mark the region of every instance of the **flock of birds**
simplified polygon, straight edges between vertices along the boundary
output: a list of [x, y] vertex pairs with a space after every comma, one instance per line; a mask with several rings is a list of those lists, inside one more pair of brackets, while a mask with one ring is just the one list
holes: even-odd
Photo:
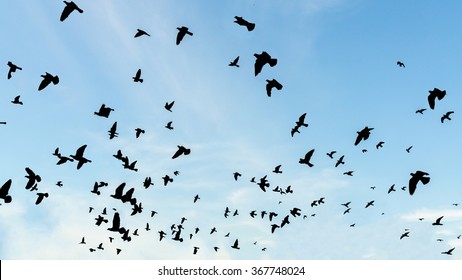
[[[128, 217], [121, 217], [120, 213], [114, 208], [108, 211], [107, 207], [96, 213], [95, 207], [89, 206], [88, 213], [94, 215], [95, 226], [100, 227], [107, 223], [108, 240], [111, 244], [117, 235], [125, 242], [129, 242], [141, 234], [141, 230], [128, 227]], [[298, 207], [294, 207], [289, 211], [284, 213], [266, 210], [251, 209], [246, 215], [252, 219], [261, 219], [268, 223], [268, 231], [275, 234], [296, 219], [305, 219], [316, 216], [307, 212]], [[190, 227], [186, 225], [187, 217], [181, 217], [178, 222], [173, 223], [169, 228], [158, 229], [157, 238], [159, 242], [169, 239], [176, 242], [186, 242], [193, 239], [201, 231], [199, 227]], [[108, 196], [131, 209], [131, 216], [140, 215], [144, 209], [141, 199], [135, 195], [136, 187], [128, 188], [127, 183], [123, 182], [114, 189], [112, 194]], [[77, 171], [93, 161], [85, 154], [86, 144], [76, 148], [74, 154], [63, 154], [58, 146], [52, 154], [57, 160], [56, 165], [71, 164], [76, 164]], [[37, 205], [42, 203], [50, 195], [46, 192], [39, 192], [39, 184], [42, 178], [27, 166], [25, 170], [27, 181], [25, 189], [32, 193], [35, 192]], [[274, 187], [266, 175], [260, 178], [252, 177], [249, 181], [265, 193], [269, 191], [282, 195], [294, 194], [292, 186], [282, 187], [278, 186]], [[417, 170], [410, 174], [408, 185], [401, 188], [412, 196], [421, 185], [427, 185], [430, 181], [430, 175], [427, 171]], [[265, 66], [275, 67], [278, 60], [263, 50], [260, 54], [255, 52], [254, 75], [259, 75]], [[123, 168], [137, 173], [136, 160], [131, 160], [119, 149], [112, 157], [121, 162]], [[429, 109], [434, 110], [437, 101], [442, 100], [446, 95], [446, 91], [435, 88], [429, 91], [428, 100]], [[0, 205], [12, 203], [13, 199], [9, 192], [13, 182], [9, 178], [0, 189]], [[41, 76], [42, 80], [38, 87], [38, 91], [44, 90], [50, 85], [59, 85], [59, 77], [47, 72]], [[73, 12], [83, 13], [84, 11], [73, 2], [64, 1], [65, 5], [59, 20], [64, 22]], [[351, 145], [360, 146], [362, 142], [367, 141], [374, 129], [367, 126], [357, 132], [357, 136]], [[305, 112], [296, 121], [290, 133], [293, 138], [308, 126]], [[176, 45], [182, 43], [185, 37], [194, 35], [187, 26], [177, 27]], [[223, 236], [230, 239], [228, 247], [238, 251], [243, 246], [238, 237], [229, 232]], [[109, 183], [100, 181], [95, 183], [88, 191], [97, 196], [103, 195], [102, 188], [109, 189]], [[267, 79], [266, 90], [267, 96], [271, 97], [273, 89], [282, 90], [283, 86], [275, 79]], [[233, 23], [245, 27], [249, 33], [255, 29], [255, 23], [249, 22], [242, 17], [236, 16]], [[330, 151], [325, 154], [335, 162], [335, 169], [345, 164], [345, 154], [335, 158], [336, 151]], [[191, 149], [181, 145], [177, 145], [177, 151], [171, 156], [172, 160], [191, 154]], [[102, 104], [98, 110], [94, 112], [97, 117], [108, 118], [114, 109]], [[315, 149], [311, 149], [299, 160], [300, 164], [313, 167], [312, 159]], [[175, 177], [180, 175], [180, 171], [176, 170], [170, 174], [166, 174], [162, 179], [163, 187], [174, 182]], [[14, 74], [23, 69], [9, 60], [7, 78], [12, 79]], [[102, 241], [86, 247], [90, 253], [105, 249], [106, 241]], [[223, 211], [223, 219], [240, 215], [239, 209], [231, 209], [227, 206]], [[116, 120], [108, 130], [109, 140], [118, 137], [117, 124]], [[142, 70], [138, 69], [132, 78], [134, 83], [143, 83]], [[341, 204], [343, 216], [349, 214], [352, 209], [349, 201]], [[325, 197], [321, 197], [310, 203], [311, 208], [327, 203]], [[137, 29], [133, 38], [150, 37], [149, 33], [141, 29]], [[147, 189], [155, 184], [151, 177], [145, 177], [143, 187]], [[454, 111], [450, 111], [441, 116], [441, 122], [450, 121]], [[239, 55], [229, 63], [228, 67], [239, 67]], [[165, 102], [165, 110], [172, 112], [175, 101]], [[141, 128], [135, 128], [135, 138], [141, 137], [146, 131]], [[235, 181], [241, 180], [242, 174], [237, 171], [231, 174]], [[23, 101], [17, 96], [10, 102], [16, 105], [23, 105]], [[200, 253], [200, 246], [191, 246], [191, 253], [195, 255]], [[271, 172], [275, 174], [283, 173], [282, 165], [278, 165]], [[410, 231], [406, 228], [399, 239], [410, 238]], [[432, 225], [441, 227], [444, 216], [440, 216]], [[196, 194], [191, 200], [191, 204], [200, 203], [200, 195]], [[143, 232], [148, 232], [152, 230], [152, 225], [147, 221]], [[213, 235], [219, 232], [215, 226], [208, 230], [209, 235]], [[365, 203], [364, 208], [374, 207], [375, 200]], [[169, 130], [174, 130], [172, 120], [164, 126]], [[456, 248], [451, 248], [441, 254], [451, 255]], [[78, 244], [86, 246], [87, 242], [84, 235]], [[151, 209], [150, 218], [153, 218], [160, 213]], [[424, 114], [427, 108], [417, 109], [416, 114]], [[382, 148], [385, 142], [381, 141], [376, 145], [377, 150]], [[354, 171], [350, 170], [342, 173], [348, 176], [353, 176]], [[114, 248], [115, 254], [120, 255], [123, 248]], [[388, 193], [396, 192], [394, 184], [388, 189]], [[402, 68], [406, 67], [403, 62], [397, 60], [397, 65]], [[64, 182], [58, 181], [56, 185], [61, 188]], [[212, 249], [216, 252], [221, 249], [215, 245]], [[266, 251], [268, 247], [261, 247], [261, 251]], [[405, 150], [410, 153], [412, 146]], [[365, 148], [361, 152], [368, 152]], [[112, 214], [112, 219], [107, 216]], [[354, 227], [355, 223], [349, 226]]]

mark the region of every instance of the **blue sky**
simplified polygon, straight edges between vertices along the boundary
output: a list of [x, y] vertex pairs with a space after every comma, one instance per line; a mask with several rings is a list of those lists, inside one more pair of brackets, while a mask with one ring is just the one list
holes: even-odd
[[[458, 36], [460, 3], [451, 0], [443, 4], [432, 1], [347, 1], [341, 0], [283, 1], [92, 1], [76, 1], [84, 13], [73, 13], [63, 22], [58, 21], [65, 4], [60, 1], [35, 2], [25, 1], [4, 2], [0, 11], [2, 68], [0, 118], [8, 123], [1, 127], [2, 183], [12, 178], [12, 203], [0, 205], [0, 259], [404, 259], [460, 259], [461, 209], [453, 203], [462, 203], [459, 185], [460, 132], [457, 128], [461, 89], [459, 74], [461, 41]], [[108, 208], [110, 221], [116, 207], [125, 226], [132, 231], [139, 228], [140, 236], [126, 243], [103, 226], [97, 227], [94, 220], [104, 207]], [[251, 210], [277, 212], [276, 224], [294, 207], [300, 208], [307, 219], [290, 217], [292, 223], [271, 234], [269, 219], [250, 218]], [[131, 206], [109, 197], [122, 181], [135, 188], [135, 197], [143, 203], [143, 213], [130, 217]], [[57, 160], [52, 154], [56, 147], [66, 156], [85, 144], [85, 155], [93, 161], [76, 170], [75, 163], [56, 165]], [[36, 194], [25, 190], [27, 166], [40, 175], [39, 191], [51, 195], [39, 205], [35, 205]], [[412, 197], [402, 189], [416, 170], [427, 171], [432, 179], [428, 185], [419, 187]], [[292, 186], [294, 193], [283, 195], [270, 191], [264, 193], [249, 179], [266, 175], [272, 188]], [[264, 51], [279, 60], [275, 67], [265, 66], [258, 76], [254, 76], [254, 54]], [[201, 228], [198, 234], [182, 243], [171, 240], [170, 225], [179, 223], [186, 216], [183, 234], [186, 240], [195, 227]], [[119, 149], [137, 163], [138, 173], [125, 169], [112, 155]], [[430, 111], [427, 101], [428, 91], [434, 88], [448, 91], [447, 95]], [[45, 71], [59, 76], [60, 82], [39, 92], [37, 88]], [[354, 147], [355, 133], [367, 126], [374, 128], [369, 139]], [[309, 125], [292, 138], [289, 131], [303, 112]], [[267, 98], [264, 80], [275, 78], [284, 86]], [[187, 26], [194, 35], [185, 37], [179, 46], [174, 45], [178, 27]], [[99, 197], [89, 192], [96, 181], [106, 181], [109, 185]], [[233, 22], [236, 15], [257, 24], [251, 32]], [[297, 163], [310, 149], [315, 149], [312, 168]], [[93, 115], [103, 103], [114, 109], [108, 119]], [[191, 148], [191, 154], [172, 160], [178, 144]], [[7, 80], [8, 60], [23, 68]], [[107, 132], [116, 120], [120, 137], [110, 140]], [[240, 215], [224, 219], [223, 214], [226, 207], [239, 210]], [[439, 119], [446, 111], [454, 111], [453, 119], [442, 124]], [[154, 186], [144, 190], [142, 183], [147, 175], [153, 178]], [[168, 173], [175, 180], [165, 188], [162, 184], [162, 177]], [[133, 83], [132, 76], [141, 68], [143, 83]], [[133, 38], [137, 28], [145, 30], [152, 36]], [[325, 204], [310, 208], [311, 202], [325, 196]], [[431, 226], [436, 218], [445, 215], [442, 227]], [[335, 160], [345, 154], [345, 165], [335, 168]], [[240, 56], [239, 68], [227, 66], [236, 56]], [[351, 214], [343, 215], [344, 203], [351, 201]], [[147, 132], [137, 139], [134, 130], [139, 126]], [[163, 242], [158, 241], [159, 229], [169, 234]], [[24, 106], [9, 103], [20, 94]], [[165, 111], [163, 105], [174, 100], [172, 112]], [[452, 257], [440, 254], [456, 246]], [[337, 150], [334, 161], [325, 155], [332, 150]], [[283, 174], [270, 172], [280, 163]], [[241, 250], [230, 248], [237, 237]], [[173, 121], [174, 131], [164, 128], [168, 121]], [[396, 185], [397, 192], [386, 194], [392, 184]], [[375, 206], [365, 209], [366, 202], [375, 200]], [[398, 239], [409, 228], [410, 238]], [[242, 173], [237, 182], [232, 178], [235, 171]], [[88, 251], [104, 243], [105, 250]], [[406, 64], [405, 69], [395, 65], [398, 59]], [[423, 115], [414, 114], [419, 108], [427, 108]], [[374, 148], [379, 141], [385, 142], [383, 149]], [[201, 198], [198, 203], [191, 203], [197, 193]], [[194, 245], [200, 248], [198, 254], [192, 255]], [[64, 183], [61, 189], [55, 185], [58, 180]], [[78, 244], [84, 235], [87, 245]], [[143, 230], [148, 221], [152, 231]], [[150, 218], [151, 209], [160, 213]], [[115, 254], [116, 247], [122, 249], [120, 256]], [[354, 170], [352, 177], [342, 174]], [[208, 234], [214, 226], [218, 233]], [[413, 145], [410, 154], [404, 150]]]

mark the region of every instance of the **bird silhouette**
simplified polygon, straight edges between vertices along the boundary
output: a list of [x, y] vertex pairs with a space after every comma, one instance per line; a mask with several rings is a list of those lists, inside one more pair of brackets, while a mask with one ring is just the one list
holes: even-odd
[[228, 64], [228, 66], [232, 66], [239, 67], [239, 65], [237, 64], [239, 60], [239, 56], [237, 56], [233, 61]]
[[83, 156], [85, 150], [87, 146], [88, 145], [84, 145], [82, 146], [76, 150], [75, 155], [70, 155], [70, 157], [78, 162], [77, 167], [77, 169], [79, 169], [86, 163], [91, 163], [91, 160], [88, 159]]
[[347, 208], [343, 213], [343, 215], [348, 214], [346, 213], [350, 213], [351, 208]]
[[338, 151], [332, 151], [328, 153], [325, 154], [328, 156], [332, 159], [333, 159], [333, 155]]
[[107, 118], [109, 117], [111, 111], [113, 111], [115, 110], [109, 107], [105, 107], [107, 106], [104, 104], [102, 104], [98, 112], [94, 112], [95, 115]]
[[452, 253], [455, 249], [455, 246], [454, 248], [447, 250], [449, 251], [441, 252], [441, 254], [453, 255], [452, 254]]
[[384, 143], [386, 142], [381, 141], [376, 145], [376, 149], [382, 148]]
[[36, 205], [40, 204], [43, 200], [43, 199], [48, 197], [50, 195], [47, 193], [37, 193], [37, 197], [38, 195], [37, 199], [35, 203]]
[[293, 137], [295, 133], [300, 133], [299, 128], [303, 126], [304, 127], [308, 127], [308, 124], [305, 123], [306, 113], [303, 113], [299, 118], [297, 122], [296, 120], [296, 125], [292, 128], [291, 132], [291, 136]]
[[429, 91], [428, 100], [429, 105], [432, 110], [434, 109], [435, 105], [436, 98], [438, 98], [438, 100], [440, 100], [444, 98], [446, 94], [446, 90], [443, 90], [443, 91], [437, 88], [433, 88], [435, 89]]
[[166, 128], [170, 130], [173, 130], [174, 129], [172, 125], [172, 121], [169, 121], [165, 127]]
[[194, 198], [193, 203], [195, 203], [200, 199], [199, 195], [196, 195]]
[[409, 146], [411, 147], [406, 148], [406, 152], [409, 153], [410, 153], [410, 149], [411, 150], [413, 146]]
[[395, 184], [394, 184], [389, 188], [388, 193], [389, 195], [391, 192], [395, 192], [397, 190], [394, 188]]
[[272, 91], [273, 88], [277, 88], [275, 89], [280, 90], [283, 88], [282, 84], [280, 84], [277, 80], [273, 79], [271, 80], [266, 80], [267, 84], [266, 86], [266, 90], [268, 97], [271, 97]]
[[352, 176], [353, 176], [353, 172], [355, 171], [346, 171], [348, 172], [344, 172], [343, 175]]
[[65, 4], [66, 5], [63, 10], [60, 17], [60, 21], [62, 22], [75, 10], [76, 10], [80, 13], [83, 13], [83, 10], [78, 7], [73, 1], [69, 2], [67, 1], [63, 1]]
[[414, 173], [410, 173], [411, 177], [409, 181], [409, 191], [410, 195], [413, 195], [416, 189], [417, 185], [417, 184], [419, 181], [423, 183], [425, 185], [430, 181], [430, 177], [427, 177], [429, 174], [425, 172], [421, 171], [417, 171]]
[[227, 218], [228, 218], [229, 214], [231, 211], [230, 212], [229, 207], [226, 207], [224, 214], [224, 217]]
[[347, 202], [340, 205], [347, 207], [348, 209], [349, 207], [349, 206], [351, 203], [351, 201]]
[[196, 255], [199, 249], [199, 247], [194, 246], [193, 249], [193, 254]]
[[151, 185], [155, 185], [152, 183], [152, 181], [151, 177], [146, 177], [143, 183], [143, 185], [146, 189], [150, 187]]
[[174, 159], [182, 155], [189, 155], [191, 151], [190, 149], [186, 148], [183, 146], [177, 145], [178, 149], [172, 157], [172, 159]]
[[257, 184], [260, 188], [262, 190], [265, 192], [266, 192], [266, 188], [267, 188], [271, 185], [268, 183], [267, 176], [266, 174], [264, 177], [260, 178], [260, 180]]
[[254, 67], [255, 75], [256, 76], [260, 73], [262, 69], [265, 64], [269, 64], [271, 66], [269, 67], [274, 67], [277, 63], [277, 59], [271, 57], [267, 52], [264, 51], [260, 54], [255, 54], [253, 55], [257, 58], [256, 59]]
[[275, 232], [276, 228], [280, 228], [280, 226], [276, 224], [272, 224], [271, 227], [271, 233], [273, 234]]
[[112, 222], [112, 227], [107, 229], [109, 231], [117, 232], [121, 234], [124, 234], [126, 231], [126, 229], [122, 227], [120, 227], [120, 215], [117, 211], [116, 213], [115, 211]]
[[138, 69], [134, 77], [131, 78], [135, 81], [133, 82], [138, 82], [143, 83], [143, 79], [141, 77], [141, 69]]
[[43, 79], [40, 84], [38, 88], [38, 91], [40, 91], [44, 89], [51, 83], [52, 83], [55, 85], [57, 85], [59, 82], [59, 77], [57, 76], [53, 76], [53, 75], [46, 72], [45, 75], [41, 75], [41, 76]]
[[159, 235], [159, 241], [162, 241], [163, 238], [165, 238], [166, 234], [165, 232], [161, 230], [162, 231], [158, 231]]
[[176, 28], [178, 29], [178, 33], [176, 39], [176, 45], [179, 45], [180, 43], [183, 39], [186, 34], [193, 36], [193, 33], [190, 32], [188, 28], [188, 27], [183, 26], [180, 28]]
[[240, 176], [243, 176], [238, 172], [234, 172], [233, 175], [235, 181], [237, 181]]
[[144, 130], [140, 128], [137, 128], [135, 129], [136, 133], [136, 138], [139, 138], [140, 135], [145, 133], [145, 130]]
[[97, 218], [95, 218], [96, 222], [95, 225], [100, 226], [104, 221], [104, 223], [108, 223], [108, 220], [106, 219], [104, 219], [104, 217], [100, 215], [99, 214]]
[[20, 95], [19, 95], [15, 97], [14, 100], [11, 101], [11, 103], [21, 105], [23, 105], [23, 103], [20, 99]]
[[343, 154], [337, 161], [335, 165], [335, 167], [337, 167], [341, 164], [345, 164], [344, 160], [343, 162], [344, 156]]
[[114, 122], [114, 123], [108, 132], [109, 134], [109, 139], [113, 139], [114, 137], [118, 137], [118, 133], [116, 132], [117, 128], [117, 122]]
[[301, 215], [300, 211], [302, 210], [299, 208], [294, 207], [294, 208], [290, 210], [290, 214], [291, 214], [295, 217], [299, 216]]
[[288, 215], [286, 216], [285, 216], [281, 223], [280, 228], [284, 227], [285, 225], [290, 224], [289, 217], [289, 215]]
[[16, 72], [16, 70], [22, 70], [22, 68], [17, 66], [18, 65], [13, 64], [12, 62], [8, 61], [7, 65], [9, 66], [9, 70], [7, 76], [8, 79], [11, 79], [13, 71], [14, 72]]
[[371, 206], [374, 206], [374, 202], [376, 201], [373, 200], [371, 201], [370, 201], [366, 204], [365, 208], [367, 208]]
[[131, 170], [136, 172], [139, 170], [136, 167], [136, 165], [137, 161], [134, 161], [130, 163], [129, 164], [129, 160], [127, 156], [125, 156], [123, 162], [124, 162], [123, 165], [124, 169], [125, 169]]
[[12, 199], [11, 195], [9, 195], [9, 192], [12, 182], [11, 178], [4, 183], [0, 189], [0, 199], [3, 199], [4, 203], [9, 203], [13, 200]]
[[81, 242], [78, 244], [86, 244], [85, 239], [85, 237], [82, 237]]
[[444, 224], [441, 224], [441, 221], [444, 216], [440, 216], [442, 217], [437, 218], [435, 222], [431, 224], [434, 226], [441, 226]]
[[454, 113], [454, 111], [448, 111], [450, 112], [446, 112], [441, 118], [441, 123], [445, 122], [444, 121], [444, 120], [448, 119], [446, 120], [451, 120], [450, 115]]
[[133, 204], [133, 206], [131, 216], [133, 216], [139, 213], [142, 213], [143, 207], [142, 208], [142, 203], [140, 202], [139, 204], [135, 204], [137, 203]]
[[249, 32], [255, 29], [255, 24], [253, 23], [251, 23], [239, 16], [235, 16], [235, 21], [233, 21], [239, 25], [244, 26], [245, 26]]
[[403, 62], [399, 61], [397, 61], [397, 65], [400, 67], [401, 67], [405, 68], [405, 64]]
[[171, 108], [172, 108], [175, 102], [175, 101], [170, 102], [172, 103], [165, 103], [164, 108], [169, 111], [172, 112]]
[[354, 144], [355, 146], [359, 144], [362, 140], [366, 140], [368, 139], [370, 135], [370, 131], [374, 129], [375, 128], [368, 128], [367, 126], [362, 130], [357, 132], [357, 134], [358, 134]]
[[422, 113], [428, 109], [423, 108], [421, 109], [415, 110], [417, 111], [414, 113], [418, 114], [416, 113], [422, 114], [424, 114]]
[[404, 238], [405, 237], [409, 237], [409, 233], [411, 232], [407, 231], [400, 236], [400, 240]]
[[234, 243], [231, 247], [231, 248], [239, 250], [240, 249], [238, 241], [238, 239], [236, 239]]
[[59, 187], [62, 187], [63, 186], [62, 181], [59, 181], [55, 184]]
[[115, 155], [112, 156], [119, 160], [124, 161], [125, 157], [123, 155], [120, 149], [119, 149]]
[[173, 182], [173, 178], [172, 178], [168, 175], [164, 175], [166, 176], [162, 177], [164, 183], [164, 187], [165, 185], [166, 187], [169, 182]]
[[31, 191], [35, 188], [37, 183], [41, 181], [41, 177], [33, 172], [30, 168], [26, 167], [25, 169], [27, 173], [28, 174], [24, 177], [28, 178], [28, 181], [26, 185], [25, 189], [31, 190]]
[[299, 161], [300, 164], [306, 164], [310, 167], [311, 167], [315, 166], [311, 163], [310, 162], [312, 156], [315, 150], [316, 149], [314, 149], [310, 150], [310, 151], [306, 153], [304, 158], [300, 158]]
[[149, 34], [143, 30], [139, 29], [137, 29], [137, 31], [135, 35], [134, 34], [134, 38], [136, 38], [144, 35], [145, 36], [150, 36], [150, 34]]

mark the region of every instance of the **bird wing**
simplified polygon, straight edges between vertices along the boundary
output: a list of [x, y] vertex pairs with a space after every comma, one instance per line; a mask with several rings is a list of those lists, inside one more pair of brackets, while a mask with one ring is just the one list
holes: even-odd
[[255, 75], [256, 76], [260, 73], [264, 65], [264, 62], [263, 62], [257, 57], [254, 67]]
[[306, 160], [308, 160], [308, 162], [311, 158], [314, 152], [314, 149], [310, 150], [307, 154], [306, 152], [305, 159]]
[[302, 114], [299, 118], [299, 120], [297, 124], [300, 123], [300, 124], [304, 123], [306, 115], [306, 113]]
[[176, 45], [179, 45], [182, 40], [184, 37], [186, 33], [187, 32], [183, 29], [180, 29], [177, 35], [176, 41]]
[[78, 158], [82, 158], [87, 145], [84, 145], [82, 146], [76, 150], [75, 157]]
[[30, 168], [26, 167], [25, 169], [28, 174], [28, 176], [32, 178], [35, 177], [35, 174]]
[[437, 218], [435, 223], [440, 224], [442, 219], [444, 216], [440, 216], [442, 217]]
[[435, 101], [436, 95], [432, 93], [430, 93], [430, 95], [428, 97], [428, 102], [431, 109], [434, 109], [435, 103]]
[[8, 181], [4, 183], [2, 187], [0, 189], [0, 196], [1, 198], [5, 198], [8, 194], [9, 190], [11, 186], [12, 181], [10, 178]]
[[64, 21], [70, 14], [74, 9], [74, 8], [69, 5], [66, 5], [63, 10], [60, 17], [60, 21]]
[[135, 78], [138, 79], [141, 77], [141, 69], [137, 69], [139, 70], [136, 72]]
[[47, 87], [51, 82], [51, 79], [47, 78], [47, 76], [45, 76], [39, 86], [38, 89], [40, 91]]
[[172, 159], [174, 159], [178, 157], [183, 154], [183, 150], [180, 146], [178, 149], [172, 157]]
[[358, 135], [357, 136], [354, 144], [355, 146], [359, 144], [363, 137], [362, 133], [358, 132], [357, 131]]

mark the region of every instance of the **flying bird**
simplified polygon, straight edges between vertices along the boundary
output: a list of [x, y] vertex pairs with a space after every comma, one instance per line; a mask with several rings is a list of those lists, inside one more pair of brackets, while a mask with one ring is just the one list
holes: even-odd
[[9, 79], [12, 77], [12, 73], [15, 72], [17, 71], [15, 70], [22, 70], [22, 68], [17, 66], [18, 65], [13, 64], [12, 62], [8, 61], [7, 65], [9, 66], [9, 70], [7, 76], [8, 80]]
[[433, 88], [435, 89], [429, 91], [428, 100], [429, 105], [431, 109], [434, 109], [435, 105], [435, 101], [437, 97], [439, 101], [440, 100], [444, 98], [446, 94], [446, 90], [443, 90], [443, 91], [437, 88]]
[[376, 145], [376, 149], [382, 148], [384, 143], [386, 142], [381, 141]]
[[277, 165], [279, 166], [276, 166], [272, 172], [277, 173], [275, 174], [279, 174], [283, 172], [280, 170], [282, 165]]
[[145, 133], [145, 130], [144, 130], [140, 128], [137, 128], [135, 129], [136, 133], [136, 138], [139, 138], [140, 135]]
[[423, 108], [421, 109], [415, 110], [417, 111], [414, 113], [418, 114], [416, 113], [424, 114], [422, 113], [428, 109]]
[[109, 139], [113, 139], [114, 137], [118, 137], [118, 133], [116, 132], [117, 128], [117, 122], [114, 122], [114, 123], [108, 132], [109, 134]]
[[343, 175], [352, 176], [353, 176], [353, 172], [355, 171], [346, 171], [348, 172], [344, 172]]
[[240, 249], [238, 241], [238, 239], [236, 239], [234, 243], [231, 247], [231, 248], [239, 250], [237, 249]]
[[296, 121], [296, 125], [292, 128], [291, 132], [291, 136], [293, 137], [295, 133], [300, 133], [299, 128], [303, 126], [304, 127], [308, 127], [308, 124], [305, 123], [306, 112], [299, 117], [298, 121]]
[[368, 139], [370, 135], [370, 131], [374, 129], [375, 128], [368, 128], [367, 126], [362, 130], [357, 132], [357, 134], [358, 134], [354, 144], [355, 146], [359, 144], [361, 141], [362, 140], [366, 140]]
[[444, 121], [444, 120], [448, 119], [446, 120], [451, 120], [450, 115], [454, 113], [454, 111], [448, 111], [450, 112], [446, 112], [441, 118], [441, 123], [445, 122]]
[[365, 208], [367, 208], [371, 206], [374, 206], [374, 202], [376, 201], [373, 200], [371, 201], [370, 201], [366, 204]]
[[336, 151], [332, 151], [328, 153], [325, 154], [328, 156], [332, 159], [333, 159], [333, 155], [337, 152]]
[[135, 81], [133, 82], [138, 82], [143, 83], [143, 79], [141, 77], [141, 69], [138, 69], [134, 77], [131, 78]]
[[344, 160], [343, 162], [344, 156], [343, 154], [337, 161], [335, 165], [335, 167], [337, 167], [341, 164], [345, 164]]
[[162, 177], [164, 183], [164, 187], [165, 185], [166, 187], [169, 182], [173, 182], [173, 178], [172, 178], [168, 175], [164, 175], [166, 176]]
[[239, 65], [237, 64], [239, 60], [239, 56], [238, 56], [231, 62], [230, 62], [228, 66], [232, 66], [239, 67]]
[[431, 224], [434, 226], [441, 226], [444, 224], [441, 224], [441, 221], [444, 216], [440, 216], [442, 217], [437, 218], [435, 222]]
[[195, 203], [200, 199], [199, 195], [196, 195], [194, 198], [193, 203]]
[[409, 181], [409, 191], [410, 195], [413, 195], [416, 189], [417, 185], [417, 184], [419, 181], [423, 183], [425, 185], [430, 181], [430, 177], [428, 177], [429, 174], [425, 172], [421, 171], [417, 171], [414, 173], [410, 173], [411, 177]]
[[406, 148], [406, 152], [409, 153], [410, 153], [410, 149], [411, 150], [413, 146], [409, 146], [411, 147]]
[[36, 205], [40, 204], [43, 200], [43, 199], [48, 197], [50, 195], [47, 193], [37, 193], [38, 196], [37, 199], [35, 203]]
[[177, 28], [178, 30], [178, 32], [176, 40], [176, 45], [179, 45], [180, 43], [183, 39], [186, 34], [193, 36], [193, 32], [192, 34], [187, 27], [183, 26], [181, 28]]
[[59, 82], [59, 78], [57, 75], [53, 76], [53, 75], [47, 72], [46, 71], [45, 75], [41, 75], [41, 76], [43, 79], [40, 84], [38, 88], [38, 91], [40, 91], [47, 87], [50, 83], [53, 83], [55, 85], [57, 85]]
[[277, 88], [275, 89], [280, 90], [283, 88], [282, 84], [280, 84], [277, 80], [273, 79], [271, 80], [266, 80], [267, 84], [266, 86], [266, 90], [268, 97], [271, 97], [272, 91], [273, 88]]
[[235, 21], [233, 21], [239, 25], [244, 26], [245, 26], [249, 32], [255, 29], [255, 23], [251, 23], [239, 16], [235, 16]]
[[304, 158], [300, 158], [299, 163], [302, 164], [306, 164], [310, 167], [313, 167], [314, 165], [310, 163], [310, 161], [315, 149], [310, 150], [308, 153], [307, 152]]
[[399, 61], [397, 61], [397, 65], [400, 67], [401, 67], [405, 68], [405, 64], [403, 62]]
[[452, 253], [455, 249], [455, 247], [447, 251], [443, 252], [440, 253], [442, 254], [452, 255]]
[[33, 172], [30, 168], [26, 167], [25, 169], [27, 173], [28, 174], [24, 177], [28, 178], [28, 181], [26, 185], [25, 189], [31, 189], [31, 191], [35, 189], [36, 189], [37, 182], [39, 182], [41, 181], [41, 177]]
[[7, 181], [6, 181], [0, 189], [0, 199], [3, 199], [4, 201], [4, 203], [9, 203], [13, 200], [12, 199], [11, 195], [9, 195], [9, 191], [12, 183], [12, 180], [10, 179]]
[[15, 97], [14, 100], [11, 101], [11, 103], [21, 105], [23, 105], [23, 103], [20, 99], [20, 95], [19, 95]]
[[62, 22], [75, 10], [79, 12], [79, 13], [83, 13], [83, 10], [78, 7], [73, 1], [69, 2], [67, 1], [63, 1], [65, 4], [66, 5], [63, 10], [60, 17], [60, 21]]
[[105, 107], [107, 106], [104, 104], [102, 104], [98, 112], [94, 112], [95, 115], [107, 118], [109, 117], [111, 111], [113, 111], [115, 110], [109, 107]]
[[78, 162], [77, 169], [79, 169], [86, 163], [91, 163], [91, 160], [88, 159], [83, 156], [85, 150], [87, 146], [88, 145], [84, 145], [82, 146], [76, 150], [75, 155], [70, 155], [70, 157]]
[[169, 121], [165, 127], [166, 128], [170, 130], [173, 130], [174, 129], [172, 125], [172, 121]]
[[164, 108], [169, 111], [172, 112], [171, 109], [173, 106], [175, 102], [175, 101], [170, 102], [172, 103], [165, 103]]
[[268, 63], [271, 66], [269, 67], [274, 67], [277, 63], [277, 59], [271, 57], [267, 52], [264, 51], [260, 54], [256, 54], [255, 52], [254, 56], [256, 57], [255, 66], [254, 64], [255, 76], [256, 76], [260, 73], [264, 65]]
[[146, 36], [150, 36], [150, 34], [149, 34], [143, 30], [139, 29], [137, 29], [137, 31], [135, 35], [134, 34], [134, 38], [136, 38], [144, 35]]
[[190, 149], [186, 148], [183, 146], [178, 146], [177, 145], [178, 149], [172, 157], [172, 159], [174, 159], [182, 155], [189, 155], [191, 151]]
[[409, 237], [409, 233], [411, 232], [407, 231], [400, 236], [400, 240], [404, 238], [405, 237]]

